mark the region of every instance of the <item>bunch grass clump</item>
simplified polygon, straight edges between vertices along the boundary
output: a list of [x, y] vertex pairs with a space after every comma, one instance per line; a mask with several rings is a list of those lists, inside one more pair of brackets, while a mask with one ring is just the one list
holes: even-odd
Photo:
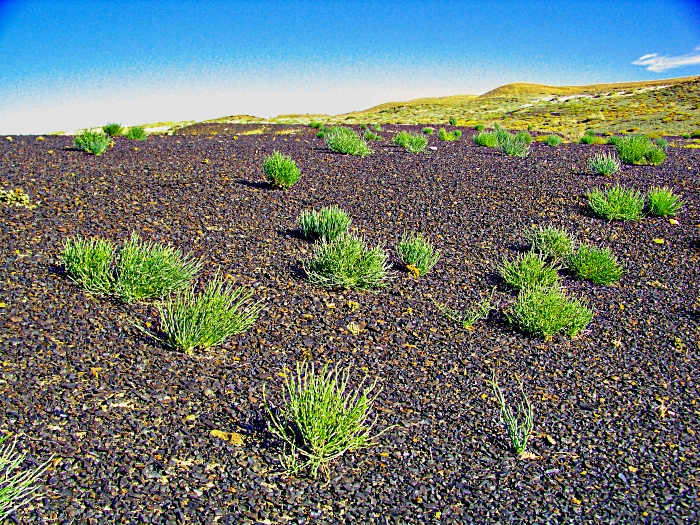
[[588, 165], [590, 170], [594, 173], [608, 176], [617, 172], [620, 168], [620, 163], [614, 154], [609, 153], [598, 153], [588, 159]]
[[147, 135], [143, 127], [135, 126], [130, 128], [124, 133], [124, 137], [130, 140], [147, 140]]
[[619, 185], [605, 189], [596, 188], [587, 194], [588, 203], [593, 212], [599, 216], [611, 220], [637, 220], [643, 218], [644, 198], [642, 194], [635, 190], [625, 188]]
[[65, 240], [61, 257], [66, 273], [71, 280], [93, 295], [102, 296], [113, 293], [116, 284], [116, 280], [112, 266], [116, 248], [112, 242], [96, 238], [88, 239], [78, 236]]
[[620, 137], [616, 144], [617, 153], [623, 163], [627, 164], [638, 165], [646, 164], [653, 165], [659, 165], [665, 160], [666, 154], [665, 150], [646, 136], [636, 135]]
[[593, 312], [589, 309], [585, 300], [567, 296], [559, 286], [549, 287], [528, 287], [521, 290], [509, 316], [509, 321], [527, 333], [543, 336], [545, 340], [550, 340], [555, 334], [564, 333], [570, 337], [574, 337], [584, 330], [593, 317]]
[[363, 240], [352, 233], [344, 233], [332, 241], [321, 240], [316, 246], [313, 256], [302, 264], [310, 282], [326, 288], [331, 288], [365, 290], [384, 287], [389, 277], [388, 255], [380, 245], [374, 248], [367, 248]]
[[397, 134], [393, 140], [393, 143], [402, 147], [414, 154], [419, 153], [427, 147], [428, 140], [424, 136], [403, 131], [402, 131]]
[[523, 289], [537, 287], [550, 287], [556, 284], [559, 280], [559, 276], [557, 272], [557, 268], [547, 263], [545, 256], [533, 251], [529, 251], [515, 256], [511, 261], [505, 258], [500, 268], [500, 273], [506, 284], [516, 289]]
[[217, 277], [206, 285], [205, 289], [199, 294], [188, 288], [181, 296], [158, 305], [160, 328], [164, 335], [163, 342], [167, 345], [191, 355], [195, 349], [204, 349], [221, 344], [227, 338], [244, 332], [256, 321], [261, 308], [260, 304], [252, 301], [252, 290], [242, 287], [235, 288], [232, 284], [227, 284]]
[[501, 420], [506, 426], [511, 445], [517, 454], [522, 454], [526, 449], [528, 441], [534, 426], [534, 416], [532, 407], [524, 391], [520, 378], [516, 376], [524, 402], [518, 404], [518, 410], [516, 414], [506, 402], [503, 394], [496, 380], [494, 370], [494, 375], [490, 383], [499, 405], [500, 409]]
[[430, 127], [425, 127], [423, 128], [422, 129], [422, 133], [423, 133], [427, 135], [431, 135], [435, 132], [434, 128]]
[[9, 516], [17, 509], [29, 503], [38, 497], [37, 491], [40, 487], [36, 483], [45, 471], [53, 456], [44, 463], [28, 469], [22, 469], [27, 454], [15, 451], [16, 441], [11, 442], [7, 441], [9, 436], [5, 435], [0, 440], [0, 520], [4, 521]]
[[364, 134], [364, 140], [368, 141], [373, 140], [371, 141], [376, 141], [381, 140], [381, 136], [371, 131], [367, 130]]
[[564, 259], [572, 251], [573, 245], [573, 241], [567, 231], [548, 225], [534, 228], [527, 233], [527, 238], [531, 245], [532, 250], [556, 261]]
[[580, 138], [579, 142], [582, 144], [590, 145], [595, 143], [595, 135], [591, 132], [587, 132]]
[[417, 277], [427, 274], [435, 265], [439, 260], [441, 256], [441, 251], [434, 248], [431, 242], [420, 233], [404, 233], [401, 240], [398, 244], [397, 249], [398, 254], [401, 261], [409, 270], [415, 273]]
[[599, 248], [583, 244], [567, 258], [567, 265], [580, 279], [589, 280], [594, 283], [605, 285], [619, 281], [623, 273], [618, 262], [616, 257], [609, 248]]
[[289, 156], [275, 150], [271, 156], [265, 156], [263, 163], [263, 170], [273, 188], [287, 189], [297, 182], [301, 175], [299, 170], [294, 160]]
[[476, 124], [474, 127], [475, 130], [480, 132], [485, 130], [485, 125], [480, 123], [481, 124]]
[[351, 218], [342, 209], [334, 205], [333, 206], [325, 207], [318, 211], [312, 210], [308, 211], [306, 210], [301, 213], [298, 219], [298, 226], [305, 239], [322, 239], [326, 241], [334, 241], [338, 236], [347, 232], [351, 223]]
[[473, 141], [478, 145], [484, 147], [488, 147], [493, 148], [497, 146], [497, 139], [494, 133], [490, 132], [482, 131], [473, 135]]
[[36, 209], [37, 204], [32, 203], [30, 196], [24, 192], [21, 188], [14, 188], [16, 189], [4, 190], [0, 190], [0, 204], [12, 207], [23, 207], [29, 209]]
[[[364, 139], [351, 129], [346, 127], [334, 127], [325, 133], [324, 140], [331, 151], [343, 154], [349, 154], [355, 156], [364, 157], [373, 153], [373, 151], [369, 146]], [[375, 132], [377, 130], [375, 125]]]
[[520, 131], [515, 134], [515, 139], [526, 144], [529, 144], [533, 142], [533, 138], [531, 134], [527, 131], [522, 130], [524, 131]]
[[456, 126], [457, 124], [457, 120], [454, 118], [450, 118], [449, 120], [449, 124], [452, 126]]
[[556, 135], [548, 135], [544, 141], [545, 144], [552, 147], [557, 147], [561, 145], [563, 141], [563, 140], [560, 136]]
[[116, 137], [121, 136], [124, 132], [124, 128], [120, 124], [116, 123], [109, 123], [102, 127], [103, 132], [110, 137]]
[[530, 150], [529, 143], [522, 141], [516, 136], [506, 132], [507, 133], [499, 138], [498, 132], [496, 136], [498, 140], [497, 149], [508, 156], [525, 157], [529, 154]]
[[106, 150], [110, 143], [110, 137], [106, 134], [100, 131], [96, 131], [84, 130], [74, 136], [74, 147], [89, 153], [99, 156]]
[[296, 372], [285, 373], [285, 404], [277, 411], [273, 411], [263, 393], [267, 410], [270, 418], [268, 427], [271, 433], [281, 440], [283, 447], [281, 461], [287, 472], [296, 473], [309, 467], [312, 476], [317, 477], [320, 468], [328, 475], [330, 462], [346, 453], [371, 446], [376, 438], [383, 433], [371, 435], [376, 420], [369, 423], [368, 416], [377, 395], [372, 393], [376, 387], [376, 381], [366, 385], [366, 376], [356, 388], [349, 388], [350, 368], [341, 369], [337, 366], [331, 370], [326, 364], [318, 373], [313, 365], [297, 363]]
[[128, 304], [142, 300], [163, 298], [173, 292], [179, 291], [187, 287], [192, 279], [201, 268], [201, 262], [195, 261], [183, 255], [181, 251], [169, 246], [165, 246], [157, 243], [142, 241], [138, 235], [134, 233], [124, 244], [119, 253], [116, 265], [117, 278], [116, 293], [121, 300]]
[[455, 130], [451, 132], [447, 132], [444, 128], [440, 128], [438, 132], [438, 136], [439, 140], [448, 141], [457, 141], [461, 138], [462, 132], [459, 130]]
[[647, 194], [647, 205], [650, 215], [655, 216], [675, 216], [682, 208], [684, 203], [679, 195], [675, 195], [671, 189], [667, 187], [652, 187]]

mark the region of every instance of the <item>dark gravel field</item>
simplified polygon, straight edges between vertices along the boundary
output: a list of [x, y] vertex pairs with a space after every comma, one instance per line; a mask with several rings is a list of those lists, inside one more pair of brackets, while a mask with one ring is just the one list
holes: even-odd
[[[198, 125], [142, 142], [120, 138], [100, 158], [72, 149], [72, 137], [0, 137], [0, 183], [3, 189], [20, 188], [41, 204], [35, 209], [2, 207], [0, 241], [0, 349], [2, 353], [0, 432], [16, 434], [30, 464], [54, 457], [39, 498], [7, 523], [39, 524], [474, 523], [696, 523], [700, 521], [699, 478], [700, 225], [700, 150], [672, 147], [662, 166], [627, 166], [609, 179], [587, 172], [587, 157], [613, 147], [570, 144], [554, 148], [535, 142], [528, 158], [514, 158], [474, 145], [468, 130], [459, 142], [429, 141], [438, 148], [415, 156], [390, 143], [397, 129], [420, 130], [418, 126], [387, 126], [373, 156], [359, 158], [331, 153], [311, 128], [267, 125], [263, 134], [239, 135], [262, 126]], [[58, 261], [64, 238], [76, 234], [122, 241], [135, 231], [148, 240], [170, 243], [205, 261], [201, 282], [218, 273], [252, 288], [265, 307], [251, 331], [191, 357], [162, 346], [134, 328], [133, 323], [158, 325], [154, 303], [128, 305], [87, 295], [66, 277]], [[290, 477], [281, 472], [278, 443], [267, 434], [262, 386], [276, 404], [282, 398], [283, 373], [301, 360], [354, 366], [353, 382], [367, 374], [382, 387], [374, 408], [378, 430], [396, 424], [374, 447], [345, 455], [331, 465], [330, 478]], [[516, 295], [501, 282], [497, 269], [503, 258], [528, 248], [523, 233], [534, 224], [566, 227], [576, 240], [612, 248], [626, 269], [619, 284], [604, 287], [563, 274], [566, 290], [588, 299], [595, 315], [586, 332], [574, 339], [556, 336], [550, 342], [515, 330], [506, 319]], [[341, 206], [370, 245], [383, 243], [393, 256], [395, 279], [381, 292], [329, 292], [307, 283], [300, 264], [313, 249], [295, 230], [300, 211], [332, 204]], [[647, 217], [635, 222], [607, 222], [588, 213], [585, 192], [612, 181], [643, 190], [668, 184], [687, 202], [677, 219]], [[494, 370], [509, 401], [518, 402], [518, 373], [536, 414], [529, 459], [519, 459], [511, 449], [489, 381]], [[401, 268], [394, 249], [404, 230], [423, 231], [443, 253], [433, 272], [417, 279]], [[264, 180], [262, 160], [276, 149], [294, 157], [303, 177], [288, 191], [272, 190]], [[500, 307], [469, 331], [442, 315], [433, 301], [464, 311], [494, 289]], [[353, 335], [347, 324], [356, 322], [362, 330]]]

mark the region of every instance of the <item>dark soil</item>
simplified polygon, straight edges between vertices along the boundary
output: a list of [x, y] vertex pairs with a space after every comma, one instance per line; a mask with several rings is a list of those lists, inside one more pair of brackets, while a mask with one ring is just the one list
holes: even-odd
[[[374, 155], [363, 159], [330, 153], [310, 128], [267, 126], [263, 135], [236, 135], [262, 126], [200, 125], [142, 142], [121, 139], [99, 158], [71, 148], [71, 137], [0, 139], [0, 181], [4, 188], [21, 188], [42, 204], [34, 210], [3, 207], [0, 266], [1, 431], [16, 434], [31, 463], [55, 456], [39, 499], [15, 515], [18, 523], [203, 523], [697, 523], [700, 518], [698, 491], [700, 412], [698, 378], [700, 331], [700, 150], [672, 148], [661, 167], [627, 166], [609, 180], [586, 172], [587, 157], [610, 146], [565, 145], [557, 149], [535, 143], [528, 159], [510, 158], [472, 143], [469, 131], [457, 143], [428, 139], [438, 149], [415, 156], [389, 143], [394, 131], [416, 127], [387, 127]], [[153, 304], [125, 305], [87, 295], [67, 279], [57, 261], [64, 238], [77, 233], [122, 241], [134, 230], [149, 240], [171, 243], [206, 261], [202, 282], [218, 271], [254, 288], [266, 307], [251, 331], [207, 352], [188, 357], [146, 338], [131, 323], [158, 322]], [[302, 359], [353, 365], [357, 381], [365, 371], [383, 387], [376, 404], [377, 429], [397, 425], [372, 448], [346, 455], [331, 465], [330, 480], [281, 475], [277, 444], [266, 434], [262, 384], [277, 404], [284, 381], [278, 374]], [[627, 269], [619, 285], [601, 286], [564, 277], [567, 289], [588, 299], [596, 314], [586, 333], [573, 340], [558, 336], [549, 342], [515, 331], [505, 316], [516, 295], [502, 286], [496, 269], [503, 258], [527, 247], [522, 233], [533, 224], [552, 224], [568, 228], [578, 240], [611, 247]], [[294, 229], [301, 210], [339, 204], [370, 244], [384, 243], [395, 258], [395, 245], [404, 230], [424, 231], [444, 253], [432, 273], [415, 280], [396, 263], [395, 279], [380, 293], [328, 292], [306, 283], [300, 263], [313, 249]], [[591, 187], [617, 181], [641, 190], [668, 184], [688, 202], [676, 226], [661, 217], [629, 223], [607, 222], [587, 213], [585, 195]], [[508, 400], [518, 402], [517, 373], [535, 410], [535, 429], [529, 447], [537, 459], [519, 460], [511, 450], [489, 384], [494, 369]], [[494, 287], [501, 306], [470, 333], [440, 314], [432, 300], [465, 310]], [[301, 180], [288, 191], [271, 190], [263, 178], [262, 160], [276, 148], [294, 157], [303, 172]], [[243, 434], [243, 444], [235, 444], [210, 434], [212, 429]], [[346, 330], [351, 321], [365, 326], [357, 336]], [[354, 312], [345, 307], [348, 300], [360, 303]]]

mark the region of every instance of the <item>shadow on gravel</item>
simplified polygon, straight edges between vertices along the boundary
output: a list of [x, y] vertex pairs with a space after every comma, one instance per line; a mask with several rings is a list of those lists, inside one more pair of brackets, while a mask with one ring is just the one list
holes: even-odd
[[250, 181], [243, 179], [238, 179], [234, 183], [241, 185], [256, 189], [269, 190], [273, 190], [272, 185], [267, 182], [258, 182]]
[[277, 235], [282, 237], [286, 237], [309, 242], [307, 240], [298, 229], [294, 228], [295, 229], [289, 228], [283, 230], [281, 229], [276, 231]]

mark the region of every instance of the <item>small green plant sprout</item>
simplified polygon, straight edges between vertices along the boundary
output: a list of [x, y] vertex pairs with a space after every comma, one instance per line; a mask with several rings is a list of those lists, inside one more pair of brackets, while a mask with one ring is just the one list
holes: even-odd
[[529, 144], [533, 142], [533, 138], [531, 134], [527, 131], [519, 131], [515, 136], [516, 140], [518, 140], [526, 144]]
[[1, 486], [0, 493], [0, 520], [4, 521], [12, 512], [36, 499], [39, 485], [35, 484], [45, 471], [53, 455], [44, 463], [29, 469], [22, 469], [26, 454], [15, 451], [16, 439], [11, 442], [7, 441], [9, 436], [5, 435], [0, 440], [0, 482]]
[[529, 251], [515, 256], [511, 261], [504, 257], [502, 265], [499, 270], [502, 277], [506, 284], [515, 289], [522, 289], [536, 287], [542, 287], [546, 288], [555, 285], [559, 279], [557, 268], [548, 264], [544, 255], [537, 253], [533, 251]]
[[365, 132], [364, 136], [364, 140], [368, 141], [371, 140], [376, 141], [381, 140], [381, 136], [375, 133], [368, 130], [368, 131]]
[[473, 142], [479, 146], [495, 148], [498, 142], [496, 137], [494, 133], [482, 131], [473, 136]]
[[556, 135], [548, 135], [544, 141], [545, 144], [552, 147], [557, 147], [561, 145], [563, 141], [563, 140], [560, 136]]
[[435, 249], [429, 240], [424, 237], [422, 233], [404, 233], [401, 240], [397, 246], [397, 250], [400, 260], [411, 274], [417, 277], [427, 274], [435, 265], [439, 260], [441, 256], [441, 251]]
[[466, 330], [472, 331], [476, 322], [487, 317], [490, 311], [498, 309], [498, 302], [494, 302], [495, 287], [489, 297], [484, 298], [467, 311], [463, 313], [449, 309], [446, 305], [441, 305], [433, 301], [438, 310], [447, 318], [461, 325]]
[[436, 128], [430, 127], [426, 127], [422, 128], [422, 133], [426, 134], [427, 135], [431, 135], [434, 133], [435, 129]]
[[477, 131], [484, 131], [485, 129], [485, 128], [484, 124], [478, 124], [473, 128]]
[[327, 241], [334, 241], [338, 236], [347, 232], [351, 223], [351, 219], [342, 209], [334, 205], [328, 207], [324, 207], [319, 210], [303, 211], [298, 218], [298, 226], [304, 238], [313, 240], [318, 239], [323, 239]]
[[128, 304], [134, 303], [141, 300], [160, 299], [172, 293], [187, 288], [190, 282], [201, 268], [201, 263], [183, 255], [181, 251], [172, 247], [150, 242], [143, 242], [138, 235], [133, 233], [130, 239], [125, 242], [118, 255], [116, 266], [117, 276], [116, 295], [123, 301]]
[[74, 282], [93, 295], [100, 296], [111, 294], [115, 290], [116, 281], [112, 267], [115, 251], [115, 247], [112, 242], [96, 238], [88, 239], [79, 236], [73, 238], [69, 238], [65, 240], [61, 257], [67, 276]]
[[567, 265], [580, 279], [589, 280], [594, 283], [605, 285], [619, 281], [623, 273], [619, 265], [616, 257], [609, 248], [599, 248], [583, 244], [567, 258]]
[[74, 136], [74, 147], [97, 156], [101, 155], [106, 150], [110, 143], [110, 137], [101, 131], [100, 132], [85, 130]]
[[382, 131], [381, 125], [379, 123], [375, 123], [373, 126], [373, 128], [375, 132], [379, 132]]
[[530, 242], [532, 251], [539, 253], [556, 261], [563, 260], [573, 250], [573, 240], [568, 232], [550, 225], [532, 228], [526, 235], [526, 239]]
[[324, 138], [325, 136], [325, 132], [323, 131], [319, 131], [316, 135], [317, 138]]
[[282, 189], [287, 189], [297, 182], [301, 175], [299, 170], [294, 160], [289, 156], [275, 150], [271, 156], [265, 156], [263, 163], [263, 170], [272, 187]]
[[518, 327], [525, 332], [541, 336], [550, 341], [553, 335], [563, 332], [570, 337], [574, 337], [584, 330], [593, 317], [593, 312], [589, 309], [585, 300], [576, 298], [568, 297], [558, 285], [548, 287], [526, 287], [521, 290], [508, 318], [510, 323]]
[[534, 416], [532, 407], [524, 391], [523, 385], [519, 376], [516, 376], [524, 402], [519, 403], [517, 413], [507, 404], [503, 394], [496, 380], [495, 370], [490, 384], [499, 404], [500, 410], [501, 420], [506, 426], [510, 441], [513, 448], [518, 455], [522, 455], [526, 449], [528, 441], [534, 426]]
[[351, 129], [346, 127], [334, 127], [325, 133], [324, 139], [330, 150], [337, 153], [353, 155], [353, 156], [366, 157], [374, 152], [369, 146], [364, 139]]
[[403, 131], [401, 131], [393, 138], [393, 143], [402, 147], [414, 154], [419, 153], [427, 147], [428, 139], [419, 134], [414, 134]]
[[359, 129], [365, 131], [363, 130], [368, 130], [368, 125], [366, 124], [360, 124], [359, 127]]
[[675, 216], [682, 208], [684, 203], [678, 195], [675, 195], [671, 189], [667, 187], [652, 187], [647, 194], [647, 205], [650, 215], [655, 216]]
[[143, 127], [134, 126], [136, 127], [131, 127], [124, 133], [124, 137], [130, 140], [147, 140], [147, 135]]
[[598, 153], [588, 159], [588, 168], [594, 173], [609, 176], [617, 172], [620, 168], [620, 163], [614, 154], [609, 153]]
[[616, 147], [617, 153], [623, 163], [627, 164], [638, 165], [648, 164], [651, 165], [659, 165], [665, 160], [666, 154], [665, 150], [656, 143], [653, 143], [649, 137], [645, 136], [634, 135], [630, 136], [621, 137], [617, 140]]
[[457, 120], [454, 118], [450, 118], [449, 120], [449, 124], [452, 126], [456, 126], [457, 124]]
[[294, 475], [308, 467], [313, 478], [317, 477], [320, 468], [329, 477], [329, 463], [346, 453], [372, 446], [377, 438], [392, 428], [388, 428], [376, 434], [371, 435], [377, 419], [369, 423], [368, 416], [379, 391], [372, 395], [376, 387], [376, 380], [370, 384], [365, 376], [356, 388], [349, 388], [351, 367], [342, 369], [337, 366], [330, 370], [327, 364], [317, 373], [313, 364], [297, 363], [296, 372], [285, 371], [284, 405], [275, 410], [269, 405], [263, 385], [263, 397], [269, 416], [268, 430], [281, 441], [283, 450], [279, 459], [286, 471]]
[[120, 136], [124, 133], [124, 128], [120, 124], [116, 123], [109, 123], [102, 127], [102, 131], [107, 135], [112, 138]]
[[459, 129], [452, 132], [447, 132], [444, 128], [440, 128], [438, 132], [438, 136], [439, 140], [448, 141], [457, 141], [461, 137], [462, 133]]
[[23, 207], [29, 209], [34, 209], [38, 206], [32, 202], [28, 194], [26, 194], [20, 187], [15, 189], [7, 190], [0, 190], [0, 204], [12, 207]]
[[164, 335], [161, 341], [168, 346], [191, 355], [195, 349], [206, 349], [221, 344], [226, 338], [245, 332], [256, 321], [262, 305], [252, 302], [252, 290], [244, 287], [235, 288], [218, 277], [208, 283], [200, 294], [195, 294], [192, 289], [186, 290], [182, 295], [157, 305], [160, 319], [160, 329]]
[[599, 216], [611, 220], [637, 220], [642, 218], [644, 205], [644, 196], [639, 192], [635, 190], [625, 188], [619, 185], [604, 189], [595, 188], [587, 194], [588, 204], [594, 213]]
[[498, 133], [497, 136], [498, 142], [497, 149], [508, 156], [523, 157], [529, 156], [530, 146], [528, 143], [522, 141], [512, 134], [506, 132], [506, 135], [502, 136], [502, 138], [498, 138]]
[[332, 241], [321, 240], [315, 247], [313, 255], [303, 263], [303, 268], [310, 282], [325, 288], [366, 290], [380, 288], [386, 285], [386, 281], [390, 278], [388, 256], [381, 245], [374, 248], [367, 248], [363, 240], [352, 233], [344, 233]]

